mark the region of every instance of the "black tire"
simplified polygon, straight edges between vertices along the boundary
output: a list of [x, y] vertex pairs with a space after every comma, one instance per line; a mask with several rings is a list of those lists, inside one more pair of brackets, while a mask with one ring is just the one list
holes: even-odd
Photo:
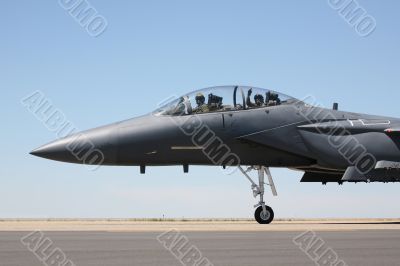
[[262, 206], [259, 206], [255, 211], [255, 220], [260, 224], [269, 224], [273, 221], [274, 217], [274, 213], [271, 207], [267, 206], [266, 207], [267, 214], [265, 217], [263, 214], [263, 210]]

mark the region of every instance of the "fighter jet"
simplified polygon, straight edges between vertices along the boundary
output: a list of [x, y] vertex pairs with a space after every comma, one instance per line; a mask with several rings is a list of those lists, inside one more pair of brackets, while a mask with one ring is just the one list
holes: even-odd
[[269, 186], [276, 197], [277, 193], [269, 167], [282, 167], [305, 172], [300, 182], [342, 183], [347, 182], [400, 182], [400, 119], [371, 115], [340, 111], [335, 103], [332, 109], [324, 108], [305, 99], [299, 100], [273, 90], [244, 86], [219, 86], [197, 90], [175, 98], [148, 114], [143, 116], [74, 134], [50, 143], [32, 151], [31, 154], [45, 158], [64, 162], [97, 165], [140, 166], [140, 173], [144, 174], [147, 166], [181, 165], [186, 174], [189, 170], [189, 165], [220, 166], [230, 173], [237, 169], [250, 181], [254, 197], [259, 197], [259, 201], [255, 206], [255, 220], [261, 224], [269, 224], [274, 218], [274, 212], [264, 201], [265, 185]]

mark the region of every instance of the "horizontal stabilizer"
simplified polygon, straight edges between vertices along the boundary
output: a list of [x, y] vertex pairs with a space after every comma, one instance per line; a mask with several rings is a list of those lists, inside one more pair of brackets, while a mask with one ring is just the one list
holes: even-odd
[[358, 171], [356, 167], [348, 167], [344, 175], [343, 176], [342, 181], [351, 182], [400, 182], [400, 169], [396, 168], [388, 169], [383, 169], [381, 168], [372, 170], [367, 173], [362, 173]]
[[400, 162], [388, 161], [378, 161], [376, 164], [375, 169], [400, 169]]
[[343, 181], [354, 182], [367, 182], [368, 178], [363, 174], [359, 171], [358, 171], [356, 167], [348, 167], [345, 172], [342, 178]]

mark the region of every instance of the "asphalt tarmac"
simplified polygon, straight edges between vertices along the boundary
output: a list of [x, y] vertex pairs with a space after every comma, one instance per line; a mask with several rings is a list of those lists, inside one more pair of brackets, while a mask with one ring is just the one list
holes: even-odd
[[[23, 266], [62, 265], [70, 266], [109, 265], [121, 266], [125, 265], [156, 266], [174, 265], [178, 266], [187, 265], [195, 265], [194, 262], [204, 265], [236, 266], [250, 265], [255, 266], [276, 265], [316, 265], [314, 260], [319, 261], [319, 265], [330, 265], [321, 263], [328, 258], [326, 254], [334, 254], [336, 262], [341, 262], [340, 266], [400, 265], [400, 230], [387, 229], [377, 230], [354, 230], [314, 231], [254, 231], [250, 232], [238, 231], [205, 231], [191, 232], [181, 231], [153, 232], [93, 231], [40, 231], [36, 232], [22, 231], [0, 231], [0, 266]], [[59, 254], [58, 260], [54, 254]]]

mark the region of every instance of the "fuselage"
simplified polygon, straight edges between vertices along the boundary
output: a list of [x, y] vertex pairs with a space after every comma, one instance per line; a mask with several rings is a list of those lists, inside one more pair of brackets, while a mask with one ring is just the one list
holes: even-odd
[[[400, 126], [399, 119], [337, 111], [310, 106], [300, 102], [292, 105], [281, 105], [254, 109], [225, 111], [181, 116], [151, 114], [82, 132], [48, 144], [34, 151], [33, 154], [43, 157], [66, 162], [91, 164], [100, 162], [104, 165], [180, 165], [184, 164], [203, 165], [222, 165], [233, 162], [223, 157], [236, 156], [242, 165], [262, 165], [274, 167], [284, 167], [297, 168], [318, 166], [322, 168], [337, 169], [346, 169], [351, 163], [338, 152], [338, 148], [329, 144], [329, 134], [311, 128], [301, 129], [302, 126], [335, 121], [347, 124], [349, 128], [361, 125], [358, 134], [339, 136], [341, 138], [354, 138], [379, 160], [395, 161], [400, 159], [399, 143], [384, 132], [385, 128]], [[102, 158], [91, 161], [84, 155], [95, 150], [100, 151]]]

